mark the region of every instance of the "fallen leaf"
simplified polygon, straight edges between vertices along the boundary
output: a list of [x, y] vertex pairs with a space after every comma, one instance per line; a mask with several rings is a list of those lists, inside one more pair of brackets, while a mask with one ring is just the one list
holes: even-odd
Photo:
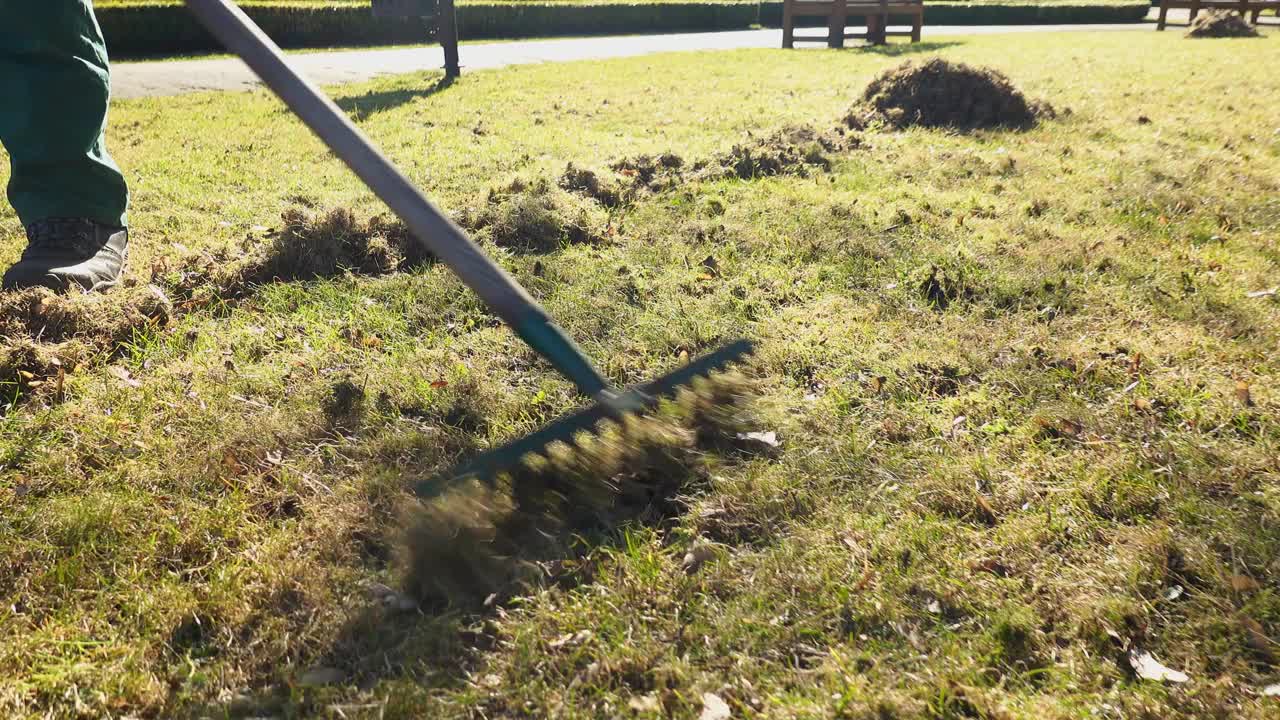
[[1184, 588], [1180, 585], [1175, 585], [1168, 589], [1165, 594], [1165, 598], [1170, 601], [1176, 600], [1184, 594]]
[[1263, 690], [1261, 695], [1268, 697], [1280, 697], [1280, 683], [1277, 683], [1266, 686]]
[[756, 432], [739, 433], [737, 435], [737, 439], [755, 442], [774, 448], [780, 447], [780, 442], [777, 437], [777, 433], [773, 431], [763, 432]]
[[418, 609], [418, 604], [412, 597], [398, 592], [384, 584], [375, 582], [368, 586], [369, 595], [384, 606], [394, 611], [405, 612], [413, 611]]
[[652, 693], [648, 695], [633, 697], [628, 701], [628, 708], [634, 712], [639, 713], [649, 713], [659, 711], [661, 707], [656, 694]]
[[997, 515], [994, 508], [986, 498], [980, 494], [975, 494], [975, 501], [979, 513], [984, 521], [990, 523], [995, 523], [997, 519]]
[[593, 636], [592, 631], [584, 629], [574, 633], [568, 633], [548, 644], [551, 649], [557, 649], [577, 647], [590, 640]]
[[430, 387], [434, 389], [438, 389], [446, 387], [450, 384], [446, 380], [437, 380], [430, 383]]
[[1170, 668], [1160, 663], [1151, 653], [1134, 648], [1129, 653], [1129, 662], [1138, 676], [1143, 679], [1155, 681], [1165, 681], [1179, 683], [1188, 681], [1188, 676], [1184, 673]]
[[860, 592], [868, 587], [874, 579], [875, 575], [874, 571], [868, 560], [864, 556], [864, 563], [863, 572], [857, 583], [853, 587], [854, 592]]
[[395, 594], [395, 591], [390, 587], [382, 583], [374, 582], [368, 585], [367, 590], [371, 598], [381, 601], [387, 596]]
[[716, 558], [717, 554], [716, 548], [712, 544], [703, 542], [695, 545], [684, 555], [682, 562], [682, 569], [687, 574], [694, 574], [699, 570], [709, 561]]
[[698, 720], [728, 720], [732, 714], [730, 709], [726, 702], [717, 695], [713, 693], [704, 693], [702, 696], [703, 708]]
[[991, 557], [975, 560], [968, 565], [971, 570], [991, 573], [997, 575], [1003, 576], [1009, 574], [1010, 570], [997, 558]]
[[1269, 289], [1265, 289], [1246, 293], [1246, 298], [1262, 298], [1275, 296], [1280, 293], [1280, 285]]
[[1250, 407], [1254, 405], [1249, 384], [1243, 381], [1238, 381], [1235, 386], [1235, 395], [1238, 401], [1245, 407]]
[[1261, 587], [1257, 581], [1247, 575], [1238, 574], [1231, 576], [1230, 583], [1233, 590], [1241, 593], [1257, 591]]
[[141, 382], [132, 377], [128, 369], [117, 365], [108, 368], [108, 372], [114, 376], [127, 386], [135, 389], [141, 387]]
[[304, 672], [298, 679], [298, 684], [305, 687], [316, 687], [341, 683], [346, 679], [346, 674], [342, 671], [335, 668], [327, 667], [317, 667]]
[[1257, 621], [1250, 617], [1244, 616], [1240, 616], [1239, 621], [1246, 634], [1249, 646], [1257, 650], [1264, 651], [1270, 650], [1271, 645], [1271, 641], [1261, 624]]

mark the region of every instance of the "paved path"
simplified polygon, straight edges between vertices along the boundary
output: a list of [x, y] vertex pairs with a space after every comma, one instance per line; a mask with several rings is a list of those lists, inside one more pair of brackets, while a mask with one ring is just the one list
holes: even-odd
[[[760, 30], [560, 39], [465, 44], [459, 49], [464, 71], [521, 64], [639, 56], [658, 52], [781, 47], [781, 31], [777, 29]], [[216, 58], [172, 61], [125, 62], [112, 65], [113, 96], [119, 98], [172, 95], [207, 90], [244, 90], [256, 86], [256, 79], [238, 59]], [[305, 74], [320, 84], [360, 81], [383, 75], [441, 68], [444, 63], [439, 45], [401, 49], [378, 49], [291, 54], [291, 61]], [[1151, 30], [1152, 25], [1120, 24], [1106, 25], [925, 26], [924, 37], [1010, 33], [1078, 31], [1082, 32]]]

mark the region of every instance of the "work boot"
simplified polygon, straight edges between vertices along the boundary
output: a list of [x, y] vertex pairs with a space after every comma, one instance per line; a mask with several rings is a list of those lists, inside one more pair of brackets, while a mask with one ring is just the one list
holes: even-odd
[[76, 286], [86, 291], [105, 290], [115, 285], [121, 276], [127, 255], [128, 229], [104, 225], [85, 219], [54, 218], [31, 223], [26, 229], [28, 245], [20, 260], [3, 275], [3, 289], [18, 289], [43, 286], [60, 292]]

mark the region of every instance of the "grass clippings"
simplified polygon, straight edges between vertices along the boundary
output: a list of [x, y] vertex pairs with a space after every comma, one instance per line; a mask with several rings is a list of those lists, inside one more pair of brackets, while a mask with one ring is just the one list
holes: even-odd
[[1249, 24], [1238, 12], [1232, 10], [1212, 9], [1200, 13], [1190, 24], [1185, 34], [1186, 38], [1251, 38], [1260, 36], [1255, 27]]
[[598, 242], [602, 239], [606, 221], [598, 204], [573, 193], [544, 178], [533, 179], [517, 178], [506, 185], [490, 189], [479, 208], [468, 208], [460, 217], [460, 224], [501, 247], [528, 252], [547, 252], [569, 244]]
[[910, 127], [945, 128], [962, 131], [995, 128], [1028, 128], [1041, 119], [1054, 117], [1054, 110], [1049, 104], [1030, 100], [1000, 71], [937, 58], [921, 62], [909, 61], [878, 76], [869, 84], [846, 118], [846, 124], [855, 128], [878, 124], [901, 130]]
[[832, 164], [831, 155], [857, 148], [861, 143], [857, 135], [839, 127], [822, 132], [809, 125], [788, 125], [762, 137], [749, 139], [698, 168], [703, 174], [748, 179], [786, 174], [805, 176], [813, 170], [829, 170]]

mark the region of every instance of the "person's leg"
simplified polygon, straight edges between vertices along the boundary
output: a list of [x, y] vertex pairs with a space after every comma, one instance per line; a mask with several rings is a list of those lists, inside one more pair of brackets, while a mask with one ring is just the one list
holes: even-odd
[[83, 218], [114, 227], [125, 227], [128, 196], [124, 177], [105, 149], [103, 136], [109, 95], [107, 51], [89, 0], [0, 0], [0, 127], [0, 141], [10, 155], [12, 172], [8, 188], [9, 199], [24, 226], [48, 218]]
[[0, 140], [11, 159], [8, 198], [27, 231], [29, 244], [20, 261], [6, 272], [2, 282], [5, 289], [42, 285], [58, 289], [77, 286], [87, 289], [103, 289], [118, 281], [125, 260], [127, 244], [126, 218], [128, 194], [124, 177], [105, 149], [104, 132], [109, 96], [108, 60], [105, 45], [89, 0], [0, 0]]

